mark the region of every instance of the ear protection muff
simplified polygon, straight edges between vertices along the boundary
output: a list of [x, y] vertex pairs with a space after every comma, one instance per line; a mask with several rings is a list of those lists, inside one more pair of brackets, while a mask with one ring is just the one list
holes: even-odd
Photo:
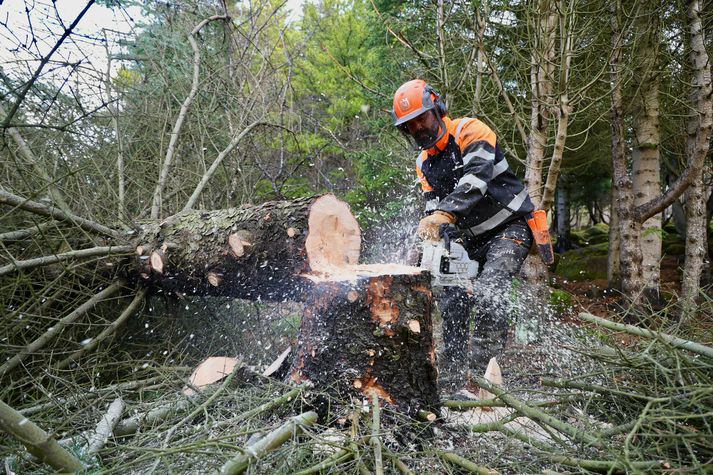
[[436, 109], [438, 113], [441, 117], [448, 115], [448, 110], [447, 106], [440, 98], [440, 94], [434, 90], [428, 83], [424, 89], [423, 103], [425, 107], [427, 103], [428, 104], [432, 105], [435, 110]]

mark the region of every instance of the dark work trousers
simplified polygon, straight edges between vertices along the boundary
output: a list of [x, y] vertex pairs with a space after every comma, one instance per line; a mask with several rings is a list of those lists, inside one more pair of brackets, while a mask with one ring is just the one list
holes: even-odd
[[438, 301], [443, 320], [443, 335], [445, 346], [439, 361], [441, 389], [456, 390], [465, 384], [469, 375], [482, 376], [490, 359], [502, 351], [506, 342], [509, 325], [509, 313], [512, 297], [512, 280], [519, 272], [533, 242], [532, 234], [524, 218], [506, 224], [484, 235], [464, 239], [464, 245], [471, 258], [479, 262], [479, 273], [470, 297], [462, 287], [445, 287]]

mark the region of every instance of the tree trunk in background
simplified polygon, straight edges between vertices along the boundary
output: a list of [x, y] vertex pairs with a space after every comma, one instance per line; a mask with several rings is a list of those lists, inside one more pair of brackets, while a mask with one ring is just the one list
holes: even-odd
[[[637, 62], [634, 78], [636, 82], [636, 91], [633, 110], [633, 129], [635, 140], [632, 156], [632, 175], [634, 199], [634, 205], [638, 206], [658, 197], [661, 193], [660, 177], [659, 89], [660, 80], [659, 75], [658, 57], [660, 41], [660, 24], [657, 15], [647, 15], [639, 17], [634, 23], [637, 39], [634, 57]], [[643, 282], [648, 292], [653, 296], [658, 296], [660, 281], [661, 239], [661, 212], [649, 218], [643, 225], [641, 240]], [[649, 0], [646, 5], [648, 11], [658, 11], [658, 0]]]
[[299, 275], [311, 272], [327, 272], [333, 267], [358, 264], [361, 240], [359, 227], [348, 206], [331, 195], [288, 201], [278, 201], [224, 210], [182, 212], [159, 223], [145, 226], [137, 240], [137, 279], [145, 284], [164, 291], [194, 294], [232, 296], [253, 300], [258, 299], [282, 301], [286, 298], [301, 300], [300, 294], [308, 283]]
[[536, 20], [534, 44], [532, 48], [530, 73], [531, 89], [531, 127], [527, 147], [527, 165], [525, 175], [525, 180], [531, 199], [537, 208], [542, 203], [544, 185], [543, 180], [544, 157], [547, 145], [549, 128], [551, 120], [551, 104], [553, 88], [553, 69], [555, 50], [556, 16], [553, 6], [553, 2], [549, 0], [541, 0], [539, 4]]
[[556, 196], [556, 223], [557, 235], [556, 252], [564, 252], [572, 248], [569, 237], [570, 229], [570, 214], [569, 209], [568, 194], [565, 188], [560, 184], [557, 189]]
[[686, 193], [686, 210], [685, 261], [682, 282], [683, 310], [687, 316], [695, 307], [695, 303], [700, 291], [700, 282], [705, 261], [707, 257], [707, 223], [706, 202], [709, 191], [709, 187], [700, 179], [691, 184]]
[[640, 244], [641, 224], [635, 219], [632, 181], [628, 173], [626, 158], [626, 145], [622, 91], [621, 63], [622, 59], [622, 34], [619, 20], [621, 12], [621, 6], [618, 0], [612, 2], [612, 50], [610, 62], [611, 110], [613, 184], [613, 206], [617, 206], [618, 224], [620, 243], [620, 267], [622, 283], [621, 290], [628, 297], [638, 300], [643, 286], [643, 276], [641, 268], [642, 257]]
[[[612, 199], [610, 215], [608, 239], [609, 243], [607, 267], [608, 288], [621, 289], [620, 249], [619, 228], [617, 208], [615, 201]], [[614, 189], [612, 189], [612, 196], [614, 199]]]
[[297, 348], [290, 373], [292, 382], [301, 383], [308, 382], [320, 387], [331, 387], [343, 397], [349, 394], [361, 397], [376, 393], [379, 397], [413, 415], [420, 409], [435, 409], [438, 403], [436, 360], [431, 315], [432, 295], [430, 289], [430, 274], [415, 268], [377, 265], [363, 266], [346, 280], [326, 276], [321, 282], [317, 282], [306, 303]]
[[[705, 48], [705, 36], [700, 15], [702, 6], [699, 1], [694, 0], [689, 3], [688, 13], [691, 48], [690, 55], [694, 73], [692, 99], [696, 113], [689, 122], [689, 134], [687, 144], [687, 151], [691, 162], [700, 163], [702, 169], [710, 147], [710, 142], [713, 129], [713, 90], [710, 59]], [[690, 317], [698, 296], [702, 271], [707, 253], [707, 202], [710, 191], [705, 183], [703, 170], [692, 182], [686, 197], [686, 214], [687, 220], [686, 243], [686, 256], [682, 284], [682, 294], [684, 318]]]

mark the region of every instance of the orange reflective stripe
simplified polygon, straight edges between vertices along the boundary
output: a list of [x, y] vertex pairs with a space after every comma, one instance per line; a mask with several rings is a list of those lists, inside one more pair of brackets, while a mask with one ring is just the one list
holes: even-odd
[[468, 121], [462, 127], [457, 138], [457, 143], [461, 151], [465, 151], [469, 145], [481, 141], [485, 141], [494, 148], [496, 145], [496, 134], [483, 122], [477, 119], [470, 119], [465, 118], [460, 121]]

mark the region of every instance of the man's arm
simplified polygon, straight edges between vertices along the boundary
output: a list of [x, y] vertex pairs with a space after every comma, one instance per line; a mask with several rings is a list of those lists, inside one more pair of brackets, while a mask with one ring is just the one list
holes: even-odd
[[461, 150], [464, 167], [464, 173], [452, 193], [445, 197], [438, 205], [437, 209], [454, 215], [459, 218], [468, 216], [484, 196], [492, 179], [495, 156], [496, 137], [494, 132], [481, 121], [474, 119], [464, 126], [458, 139], [458, 144]]

